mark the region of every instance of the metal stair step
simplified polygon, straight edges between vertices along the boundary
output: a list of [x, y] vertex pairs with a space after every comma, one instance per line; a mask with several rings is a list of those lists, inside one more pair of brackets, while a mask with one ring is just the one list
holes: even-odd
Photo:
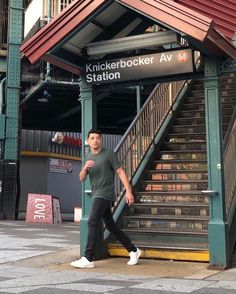
[[175, 172], [173, 169], [172, 172], [171, 172], [163, 170], [161, 171], [156, 172], [150, 171], [152, 172], [147, 171], [147, 175], [148, 179], [153, 180], [159, 181], [168, 180], [174, 180], [178, 181], [185, 180], [203, 180], [208, 179], [208, 174], [206, 170], [201, 172], [197, 171], [193, 171], [183, 170], [180, 171], [178, 170]]
[[200, 125], [205, 123], [205, 117], [198, 117], [194, 118], [186, 117], [176, 117], [174, 120], [174, 124], [179, 125], [177, 124], [186, 125]]
[[173, 141], [177, 140], [180, 141], [184, 142], [185, 141], [189, 142], [191, 141], [193, 145], [195, 142], [204, 141], [206, 140], [206, 133], [204, 132], [200, 133], [168, 133], [166, 136], [166, 140]]
[[209, 181], [205, 180], [162, 180], [164, 181], [156, 180], [143, 180], [143, 183], [150, 184], [162, 184], [160, 183], [167, 184], [165, 183], [172, 184], [178, 184], [182, 183], [183, 184], [200, 183], [206, 183]]
[[177, 174], [186, 173], [186, 172], [191, 174], [195, 174], [195, 173], [199, 174], [203, 173], [207, 173], [207, 169], [194, 169], [190, 170], [189, 168], [189, 170], [183, 169], [160, 169], [156, 170], [157, 169], [153, 170], [147, 170], [147, 173], [152, 175], [153, 174], [175, 174], [175, 173]]
[[165, 151], [166, 150], [176, 150], [174, 151], [183, 150], [190, 150], [188, 151], [197, 150], [202, 150], [206, 152], [206, 142], [195, 142], [194, 144], [191, 142], [172, 142], [168, 141], [170, 142], [164, 142], [162, 145]]
[[[162, 249], [177, 250], [183, 250], [190, 251], [195, 250], [204, 251], [209, 249], [208, 247], [208, 243], [206, 242], [192, 242], [186, 243], [186, 242], [185, 238], [183, 241], [179, 240], [174, 242], [174, 240], [171, 242], [167, 240], [166, 241], [162, 240], [155, 241], [147, 240], [149, 241], [141, 240], [135, 240], [135, 244], [136, 244], [138, 248]], [[123, 246], [119, 242], [109, 243], [109, 248], [114, 247], [112, 246], [121, 247]]]
[[142, 183], [142, 189], [143, 189], [147, 191], [153, 190], [151, 191], [160, 191], [158, 190], [167, 191], [184, 190], [188, 191], [189, 190], [203, 190], [207, 189], [207, 187], [208, 181], [204, 179], [200, 180], [190, 179], [192, 180], [143, 180]]
[[200, 221], [207, 222], [209, 221], [209, 216], [205, 216], [187, 215], [151, 215], [143, 214], [139, 214], [137, 215], [127, 215], [123, 216], [123, 219], [130, 220], [141, 220], [139, 219], [148, 220], [160, 220], [173, 221], [173, 220], [182, 221], [184, 222], [188, 220], [192, 221], [196, 221], [196, 222]]
[[163, 151], [159, 151], [158, 154], [160, 155], [160, 159], [166, 160], [167, 159], [187, 159], [191, 160], [200, 159], [206, 159], [207, 157], [206, 151], [204, 150], [167, 150]]
[[192, 118], [193, 120], [197, 118], [205, 118], [205, 111], [201, 110], [201, 111], [194, 112], [196, 111], [190, 110], [186, 110], [184, 111], [180, 111], [178, 114], [178, 118]]
[[188, 133], [200, 133], [205, 132], [206, 128], [205, 123], [204, 125], [200, 125], [201, 124], [197, 125], [176, 125], [171, 127], [171, 132], [174, 133], [181, 133], [183, 132]]
[[195, 216], [177, 216], [173, 215], [163, 216], [161, 215], [157, 216], [151, 215], [153, 216], [145, 215], [138, 215], [136, 216], [123, 216], [123, 228], [137, 228], [135, 229], [144, 228], [155, 228], [159, 229], [182, 230], [191, 230], [196, 231], [207, 230], [208, 227], [209, 217]]
[[191, 191], [179, 190], [177, 191], [148, 191], [136, 192], [135, 194], [140, 203], [148, 203], [153, 204], [158, 203], [158, 204], [162, 203], [183, 202], [187, 204], [196, 203], [198, 204], [207, 203], [208, 205], [209, 199], [208, 195], [201, 193], [201, 191], [193, 190]]
[[208, 235], [208, 231], [206, 230], [192, 231], [194, 230], [176, 230], [166, 229], [148, 228], [139, 228], [138, 230], [133, 228], [123, 228], [123, 231], [129, 234], [131, 233], [145, 236], [146, 234], [160, 235], [158, 236], [163, 235], [169, 236], [171, 235], [178, 236], [176, 235], [185, 236], [189, 236], [187, 237], [196, 236], [203, 236], [207, 237]]
[[131, 209], [130, 210], [130, 215], [138, 215], [143, 214], [155, 216], [156, 215], [180, 215], [185, 216], [189, 215], [202, 216], [208, 216], [209, 214], [209, 207], [208, 203], [197, 203], [175, 202], [170, 202], [168, 203], [157, 203], [153, 204], [147, 203], [137, 203], [133, 204]]
[[174, 159], [170, 160], [166, 159], [164, 160], [154, 160], [152, 163], [153, 170], [154, 169], [158, 170], [169, 169], [177, 169], [196, 170], [202, 168], [206, 169], [207, 167], [207, 160], [205, 159], [196, 159], [192, 160], [184, 159]]

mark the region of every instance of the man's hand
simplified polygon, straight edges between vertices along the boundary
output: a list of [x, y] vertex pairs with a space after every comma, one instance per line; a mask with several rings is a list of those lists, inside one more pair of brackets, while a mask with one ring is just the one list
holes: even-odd
[[128, 205], [129, 206], [133, 204], [135, 199], [134, 198], [134, 194], [133, 196], [132, 192], [126, 192], [126, 202]]
[[92, 160], [87, 160], [83, 168], [84, 169], [87, 171], [87, 170], [95, 165], [95, 162]]
[[91, 160], [90, 160], [86, 161], [86, 162], [84, 166], [81, 170], [79, 175], [80, 181], [84, 181], [87, 177], [88, 169], [94, 166], [95, 164], [95, 162]]

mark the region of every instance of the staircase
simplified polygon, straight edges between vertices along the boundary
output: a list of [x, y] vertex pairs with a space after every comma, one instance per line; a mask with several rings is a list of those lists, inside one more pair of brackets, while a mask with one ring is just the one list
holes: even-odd
[[[208, 240], [208, 231], [209, 211], [208, 196], [200, 191], [207, 189], [208, 185], [205, 118], [204, 103], [204, 87], [202, 79], [192, 82], [190, 91], [184, 100], [160, 146], [156, 146], [154, 158], [147, 168], [136, 188], [136, 203], [125, 212], [122, 218], [123, 229], [138, 247], [142, 248], [144, 257], [184, 260], [203, 261], [209, 261]], [[221, 82], [222, 112], [222, 129], [225, 134], [236, 102], [236, 81], [235, 77], [223, 76]], [[122, 255], [126, 254], [119, 244], [114, 243], [109, 245], [109, 255]]]

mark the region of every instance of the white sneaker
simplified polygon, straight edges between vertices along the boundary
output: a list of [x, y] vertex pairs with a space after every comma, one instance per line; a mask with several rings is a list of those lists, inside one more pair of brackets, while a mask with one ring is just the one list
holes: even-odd
[[142, 252], [141, 250], [137, 248], [137, 251], [136, 252], [132, 251], [129, 253], [130, 259], [127, 263], [129, 265], [136, 265], [138, 262], [139, 257], [140, 257]]
[[82, 257], [81, 259], [71, 262], [70, 265], [78, 268], [94, 268], [94, 264], [93, 260], [91, 263], [86, 257]]

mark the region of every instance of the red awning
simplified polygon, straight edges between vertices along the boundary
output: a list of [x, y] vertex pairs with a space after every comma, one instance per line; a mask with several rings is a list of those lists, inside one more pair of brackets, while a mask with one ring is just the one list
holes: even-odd
[[[95, 17], [102, 15], [104, 18], [104, 12], [109, 9], [107, 13], [111, 19], [112, 15], [116, 16], [117, 12], [117, 4], [124, 9], [132, 11], [143, 17], [147, 18], [155, 23], [175, 31], [191, 42], [192, 40], [195, 46], [205, 50], [211, 55], [215, 54], [221, 56], [236, 59], [236, 49], [232, 43], [219, 30], [219, 23], [217, 19], [199, 12], [195, 7], [187, 5], [188, 0], [124, 0], [114, 1], [98, 0], [94, 1], [90, 0], [76, 0], [70, 5], [59, 15], [42, 29], [28, 41], [21, 46], [21, 50], [29, 59], [33, 63], [40, 59], [46, 60], [56, 65], [63, 66], [63, 63], [71, 72], [79, 73], [79, 68], [64, 62], [63, 57], [59, 57], [52, 54], [52, 51], [61, 46], [63, 46], [73, 38], [76, 39], [76, 44], [80, 44], [80, 31], [93, 22], [93, 25], [102, 30], [103, 26], [99, 26], [95, 20], [94, 22]], [[204, 1], [204, 2], [219, 2], [220, 0]], [[89, 36], [93, 33], [91, 30]], [[195, 0], [191, 1], [188, 2], [195, 2]], [[107, 29], [109, 32], [109, 25]]]

